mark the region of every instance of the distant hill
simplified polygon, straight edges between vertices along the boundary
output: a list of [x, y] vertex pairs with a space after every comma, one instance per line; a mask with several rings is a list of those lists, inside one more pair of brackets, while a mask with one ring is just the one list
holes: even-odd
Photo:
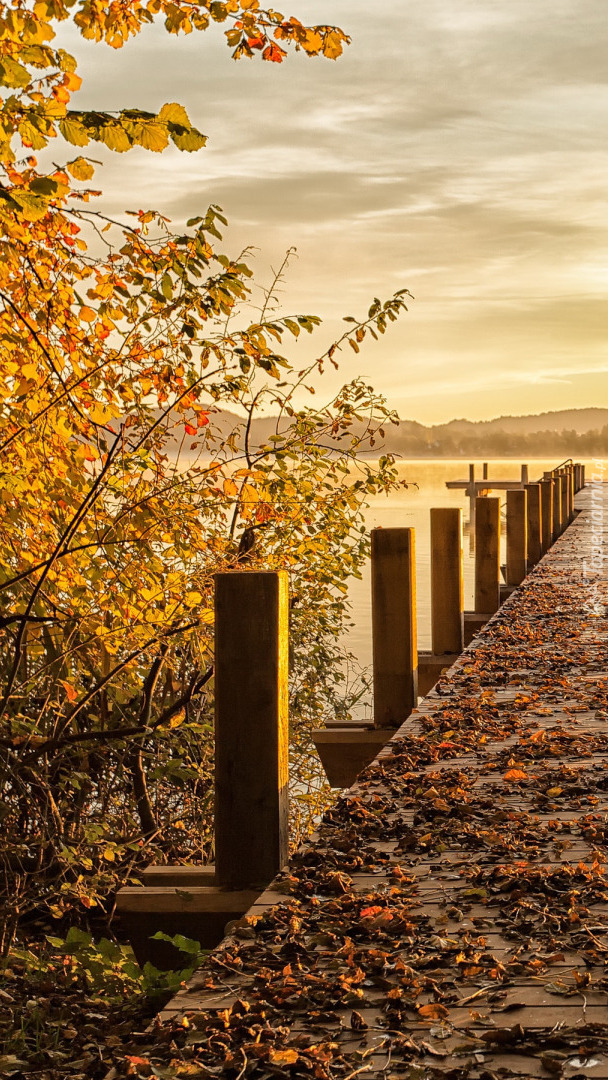
[[[397, 454], [402, 457], [513, 456], [544, 456], [554, 454], [579, 457], [608, 456], [608, 408], [571, 409], [519, 416], [504, 416], [485, 421], [455, 419], [443, 424], [428, 426], [412, 420], [402, 420], [397, 426], [387, 425], [383, 446], [376, 446], [378, 452]], [[217, 410], [210, 417], [215, 430], [225, 438], [234, 433], [234, 447], [243, 448], [246, 419], [226, 410]], [[257, 417], [251, 424], [250, 445], [255, 448], [265, 443], [276, 430], [277, 417]]]

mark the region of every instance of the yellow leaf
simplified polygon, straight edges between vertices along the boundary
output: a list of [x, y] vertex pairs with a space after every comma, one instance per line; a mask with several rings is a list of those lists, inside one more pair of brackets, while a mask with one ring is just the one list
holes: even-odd
[[167, 103], [163, 105], [158, 114], [158, 119], [165, 123], [174, 123], [186, 128], [190, 127], [190, 121], [187, 113], [184, 107], [177, 103]]
[[108, 847], [103, 851], [103, 857], [106, 861], [111, 862], [115, 862], [115, 854], [112, 849]]
[[244, 484], [241, 490], [240, 498], [243, 503], [256, 503], [259, 499], [258, 492], [252, 485]]
[[91, 179], [94, 174], [94, 167], [84, 158], [80, 156], [79, 157], [70, 162], [67, 163], [66, 167], [70, 173], [75, 179], [85, 181]]

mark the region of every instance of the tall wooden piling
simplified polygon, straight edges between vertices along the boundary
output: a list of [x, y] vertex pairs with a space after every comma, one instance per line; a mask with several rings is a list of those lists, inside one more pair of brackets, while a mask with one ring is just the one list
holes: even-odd
[[541, 496], [541, 525], [542, 547], [542, 555], [547, 552], [552, 543], [553, 537], [553, 481], [550, 479], [544, 479], [540, 482]]
[[522, 487], [526, 485], [529, 481], [529, 468], [527, 464], [521, 464], [521, 481]]
[[527, 491], [523, 489], [512, 489], [507, 492], [507, 558], [506, 581], [507, 585], [514, 586], [521, 584], [527, 574]]
[[543, 553], [542, 542], [542, 508], [540, 483], [528, 483], [525, 487], [527, 498], [527, 553], [528, 569], [532, 568], [540, 559]]
[[568, 471], [569, 502], [569, 520], [572, 521], [575, 515], [574, 502], [576, 492], [575, 475], [575, 465], [571, 464]]
[[371, 544], [374, 725], [378, 728], [399, 727], [417, 705], [417, 666], [418, 660], [416, 615], [415, 530], [407, 528], [372, 529]]
[[500, 607], [500, 499], [496, 497], [477, 497], [475, 509], [475, 612], [482, 614], [492, 614]]
[[561, 493], [561, 530], [564, 531], [569, 522], [569, 491], [568, 478], [565, 471], [561, 471], [559, 476]]
[[215, 606], [215, 816], [216, 880], [219, 885], [235, 888], [268, 883], [286, 865], [288, 854], [288, 578], [285, 572], [244, 572], [226, 572], [216, 575]]
[[561, 534], [562, 530], [562, 512], [561, 489], [561, 480], [557, 471], [552, 474], [553, 494], [553, 538], [554, 542]]
[[464, 606], [463, 569], [462, 513], [460, 508], [432, 508], [430, 513], [432, 640], [432, 652], [436, 655], [449, 653], [458, 654], [463, 651], [463, 610]]

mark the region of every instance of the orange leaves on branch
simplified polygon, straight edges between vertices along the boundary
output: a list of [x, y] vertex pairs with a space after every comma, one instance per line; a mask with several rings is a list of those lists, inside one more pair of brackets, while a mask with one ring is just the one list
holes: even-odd
[[272, 62], [281, 63], [287, 54], [286, 54], [285, 50], [281, 49], [277, 44], [274, 43], [267, 46], [262, 53], [263, 59]]

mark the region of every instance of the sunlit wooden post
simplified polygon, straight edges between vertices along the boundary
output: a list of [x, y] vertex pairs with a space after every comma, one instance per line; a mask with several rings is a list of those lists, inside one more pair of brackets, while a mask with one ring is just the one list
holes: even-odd
[[475, 479], [475, 464], [469, 464], [469, 482], [466, 490], [469, 500], [469, 521], [471, 530], [474, 530], [475, 516], [475, 502], [477, 494]]
[[540, 483], [528, 483], [525, 488], [527, 496], [527, 557], [528, 569], [532, 568], [540, 559], [542, 555], [542, 514], [541, 491]]
[[517, 586], [524, 580], [527, 570], [527, 493], [525, 489], [507, 490], [507, 557], [506, 584], [512, 586]]
[[500, 499], [496, 497], [480, 497], [476, 499], [475, 514], [475, 611], [481, 614], [485, 613], [490, 614], [495, 612], [500, 605]]
[[550, 479], [544, 479], [540, 482], [541, 496], [541, 519], [542, 551], [543, 555], [548, 550], [552, 543], [553, 537], [553, 481]]
[[572, 515], [572, 505], [570, 479], [570, 466], [568, 465], [564, 467], [562, 474], [565, 481], [565, 519], [564, 523], [566, 527], [570, 523]]
[[288, 863], [288, 578], [285, 572], [241, 572], [218, 573], [215, 580], [215, 809], [216, 884], [237, 888], [257, 883], [267, 884]]
[[561, 530], [564, 531], [569, 522], [568, 493], [568, 479], [566, 474], [563, 470], [559, 476], [561, 492]]
[[529, 469], [527, 464], [521, 464], [521, 481], [522, 487], [526, 485], [529, 481]]
[[585, 475], [586, 469], [585, 464], [581, 464], [580, 469], [581, 467], [581, 489], [585, 488], [586, 483], [586, 479]]
[[553, 494], [553, 542], [561, 535], [562, 529], [561, 479], [556, 471], [552, 476]]
[[571, 522], [574, 518], [574, 500], [576, 492], [575, 477], [575, 468], [574, 464], [570, 464], [568, 471], [569, 504], [569, 519]]
[[459, 508], [433, 508], [430, 513], [431, 527], [431, 595], [432, 617], [432, 651], [434, 655], [463, 652], [463, 562], [462, 513]]
[[405, 721], [417, 704], [417, 666], [418, 662], [416, 608], [415, 551], [415, 531], [409, 528], [372, 529], [371, 543], [374, 724], [376, 728], [398, 727]]

